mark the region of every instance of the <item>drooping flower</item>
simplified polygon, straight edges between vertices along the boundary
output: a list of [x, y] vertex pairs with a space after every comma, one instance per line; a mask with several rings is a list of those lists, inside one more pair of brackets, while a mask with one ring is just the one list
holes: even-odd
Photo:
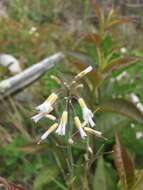
[[68, 113], [65, 109], [65, 111], [63, 111], [63, 113], [61, 117], [59, 125], [56, 131], [57, 134], [62, 136], [65, 135], [65, 131], [68, 119]]
[[38, 113], [40, 114], [37, 114], [31, 117], [32, 120], [36, 123], [45, 116], [44, 115], [43, 113]]
[[54, 104], [58, 97], [59, 96], [55, 93], [52, 93], [47, 99], [46, 101], [45, 101], [40, 105], [36, 107], [36, 110], [42, 113], [50, 113], [49, 110], [51, 110], [52, 105]]
[[48, 117], [47, 116], [52, 110], [53, 112], [53, 108], [52, 106], [55, 102], [57, 100], [58, 96], [56, 93], [52, 93], [47, 99], [45, 102], [40, 105], [36, 107], [36, 108], [39, 113], [33, 116], [31, 119], [36, 123], [41, 119], [44, 117]]
[[50, 133], [51, 133], [58, 127], [58, 123], [54, 123], [41, 137], [39, 142], [38, 143], [39, 145], [41, 141], [46, 139]]
[[74, 119], [75, 125], [77, 128], [79, 132], [82, 139], [83, 139], [87, 136], [83, 128], [80, 120], [78, 116], [75, 116]]
[[50, 114], [47, 113], [50, 113], [53, 109], [53, 107], [49, 107], [49, 111], [48, 109], [47, 112], [41, 112], [31, 117], [32, 120], [36, 123], [41, 119], [44, 117], [48, 117], [46, 116]]
[[78, 101], [82, 110], [83, 116], [83, 118], [86, 123], [91, 125], [91, 127], [94, 127], [95, 125], [95, 123], [92, 118], [94, 117], [92, 116], [94, 116], [92, 112], [87, 106], [83, 99], [84, 98], [79, 98]]

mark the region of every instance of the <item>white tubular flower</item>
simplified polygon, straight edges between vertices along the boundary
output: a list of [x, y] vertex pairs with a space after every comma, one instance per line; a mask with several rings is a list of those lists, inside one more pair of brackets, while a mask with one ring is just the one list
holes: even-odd
[[81, 121], [80, 121], [79, 117], [75, 116], [77, 117], [74, 117], [75, 126], [76, 126], [79, 131], [81, 138], [83, 139], [87, 136], [83, 128], [82, 127]]
[[[53, 124], [43, 135], [42, 135], [40, 139], [43, 140], [45, 140], [48, 136], [48, 135], [54, 131], [58, 126], [58, 123]], [[39, 140], [39, 142], [38, 145], [40, 142]]]
[[35, 108], [40, 112], [47, 113], [51, 112], [48, 110], [51, 110], [52, 106], [52, 104], [54, 104], [58, 97], [58, 95], [54, 93], [53, 93], [46, 99], [48, 100], [44, 101], [45, 102]]
[[84, 127], [84, 130], [89, 133], [93, 134], [98, 137], [102, 137], [102, 132], [95, 130], [92, 129], [88, 127]]
[[94, 127], [95, 125], [95, 123], [92, 118], [93, 118], [94, 115], [93, 114], [91, 110], [87, 107], [85, 102], [84, 102], [83, 98], [79, 98], [78, 101], [82, 110], [83, 114], [83, 118], [86, 123], [91, 125], [91, 127]]
[[68, 118], [68, 112], [67, 111], [63, 111], [63, 114], [62, 114], [60, 122], [58, 127], [56, 131], [57, 134], [62, 136], [65, 135], [65, 129], [67, 124]]
[[81, 78], [87, 74], [88, 73], [92, 71], [93, 67], [91, 66], [88, 67], [77, 75], [76, 74], [75, 79]]

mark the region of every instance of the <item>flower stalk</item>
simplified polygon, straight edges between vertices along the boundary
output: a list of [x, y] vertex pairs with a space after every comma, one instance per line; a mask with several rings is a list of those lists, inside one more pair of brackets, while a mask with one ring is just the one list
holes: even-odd
[[[83, 87], [83, 84], [78, 84], [77, 81], [93, 70], [92, 66], [90, 66], [75, 76], [71, 82], [69, 84], [58, 77], [54, 76], [50, 77], [54, 80], [59, 84], [62, 85], [62, 88], [56, 92], [51, 93], [51, 94], [43, 103], [36, 107], [36, 109], [38, 113], [31, 118], [35, 123], [36, 123], [43, 118], [47, 118], [55, 123], [41, 136], [39, 143], [43, 140], [47, 139], [50, 133], [51, 134], [54, 130], [57, 135], [64, 136], [68, 130], [68, 139], [72, 139], [72, 143], [70, 140], [70, 146], [75, 142], [72, 138], [73, 134], [75, 130], [76, 129], [82, 139], [86, 139], [86, 138], [89, 133], [101, 138], [103, 134], [99, 131], [93, 129], [96, 125], [94, 120], [94, 116], [93, 112], [89, 109], [85, 101], [82, 97], [77, 97], [74, 93], [73, 95], [74, 89], [76, 92], [79, 87]], [[61, 96], [63, 92], [66, 93], [66, 97], [62, 98], [65, 102], [65, 109], [62, 114], [60, 118], [58, 118], [52, 114], [50, 113], [54, 111], [55, 102], [60, 99], [59, 95]], [[82, 113], [82, 119], [78, 116], [74, 109], [74, 105], [72, 103], [73, 99], [78, 103], [81, 109]], [[70, 115], [73, 110], [73, 119], [75, 127], [75, 128], [72, 128], [70, 122]]]

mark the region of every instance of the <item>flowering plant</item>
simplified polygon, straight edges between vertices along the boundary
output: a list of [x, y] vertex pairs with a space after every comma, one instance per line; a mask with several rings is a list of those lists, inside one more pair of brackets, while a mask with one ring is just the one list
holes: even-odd
[[[43, 140], [45, 140], [49, 135], [51, 133], [55, 130], [55, 133], [62, 136], [65, 135], [67, 129], [67, 125], [69, 125], [69, 119], [70, 110], [72, 110], [74, 114], [74, 123], [82, 139], [86, 139], [87, 133], [95, 134], [98, 138], [99, 137], [105, 138], [101, 135], [103, 133], [92, 128], [96, 126], [94, 119], [93, 120], [94, 116], [93, 112], [89, 109], [83, 98], [79, 95], [78, 96], [72, 93], [72, 90], [76, 88], [81, 87], [81, 83], [79, 86], [77, 82], [83, 77], [87, 74], [93, 70], [92, 66], [90, 66], [75, 76], [72, 81], [68, 84], [67, 83], [62, 81], [59, 77], [53, 76], [52, 77], [56, 82], [62, 85], [62, 88], [52, 93], [51, 94], [42, 104], [36, 107], [37, 112], [39, 113], [35, 115], [31, 118], [36, 124], [41, 118], [45, 117], [55, 122], [48, 129], [43, 135], [42, 135], [38, 144]], [[66, 91], [67, 96], [65, 98], [64, 96], [65, 102], [65, 108], [60, 119], [50, 113], [54, 110], [54, 105], [58, 99], [59, 99], [62, 94], [63, 91]], [[74, 99], [78, 102], [80, 107], [82, 111], [82, 116], [83, 122], [79, 117], [75, 112], [74, 107], [72, 101]], [[76, 134], [78, 133], [76, 131], [70, 138], [68, 142], [73, 143], [72, 137]]]

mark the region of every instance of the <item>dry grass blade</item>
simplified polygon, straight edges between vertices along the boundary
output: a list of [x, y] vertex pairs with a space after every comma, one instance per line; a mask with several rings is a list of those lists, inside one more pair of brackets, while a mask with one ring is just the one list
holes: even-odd
[[27, 145], [22, 146], [19, 148], [17, 149], [20, 151], [25, 153], [29, 153], [32, 154], [37, 153], [43, 151], [44, 148], [45, 150], [46, 146], [45, 144], [36, 145], [38, 144], [34, 143], [36, 144], [32, 143]]
[[102, 15], [101, 10], [99, 6], [96, 1], [97, 0], [91, 0], [91, 4], [94, 9], [96, 14], [99, 20], [101, 17], [101, 13]]
[[1, 190], [1, 186], [3, 190], [26, 190], [26, 189], [20, 186], [18, 186], [12, 183], [10, 183], [4, 178], [0, 177], [0, 188]]
[[0, 142], [5, 145], [6, 144], [11, 142], [12, 141], [12, 137], [10, 133], [4, 128], [5, 127], [0, 125]]

